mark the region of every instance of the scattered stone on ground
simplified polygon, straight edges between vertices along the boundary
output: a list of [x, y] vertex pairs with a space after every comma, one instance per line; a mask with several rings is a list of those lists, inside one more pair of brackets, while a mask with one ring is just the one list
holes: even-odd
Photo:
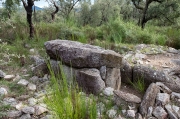
[[[180, 51], [173, 48], [165, 48], [161, 46], [146, 45], [142, 44], [135, 46], [134, 50], [127, 52], [123, 55], [120, 55], [110, 50], [105, 50], [99, 47], [81, 44], [81, 43], [63, 40], [62, 41], [57, 40], [53, 41], [49, 41], [45, 43], [46, 50], [51, 59], [55, 59], [50, 61], [50, 65], [53, 66], [53, 71], [58, 72], [60, 71], [59, 65], [60, 61], [55, 56], [57, 50], [59, 55], [64, 64], [62, 66], [68, 79], [72, 79], [73, 76], [78, 77], [77, 81], [83, 86], [88, 93], [100, 94], [104, 99], [98, 103], [97, 106], [98, 119], [102, 119], [104, 114], [112, 119], [124, 119], [128, 118], [133, 119], [180, 119], [180, 59]], [[41, 119], [49, 119], [54, 117], [49, 112], [47, 107], [42, 104], [44, 98], [47, 94], [46, 87], [49, 83], [50, 79], [48, 69], [44, 59], [38, 55], [35, 49], [30, 49], [31, 55], [30, 57], [34, 64], [30, 65], [28, 69], [22, 68], [21, 72], [22, 74], [6, 72], [8, 73], [17, 75], [7, 75], [0, 69], [0, 78], [12, 82], [18, 81], [18, 85], [23, 85], [27, 90], [26, 94], [16, 96], [12, 95], [9, 91], [10, 88], [0, 84], [0, 97], [3, 96], [0, 105], [9, 105], [14, 108], [6, 111], [7, 118], [18, 119], [32, 119], [36, 118]], [[128, 85], [136, 82], [140, 79], [142, 79], [147, 87], [145, 94], [139, 94], [139, 92], [134, 89], [130, 89]], [[105, 105], [112, 101], [113, 102], [113, 106], [107, 109]], [[34, 75], [30, 77], [28, 70], [32, 69]], [[57, 48], [52, 46], [57, 43]], [[121, 86], [122, 83], [127, 83], [124, 85]], [[83, 96], [87, 96], [87, 94], [82, 94]], [[24, 80], [20, 77], [26, 78]], [[75, 58], [75, 60], [71, 59]], [[144, 95], [142, 99], [142, 95]]]

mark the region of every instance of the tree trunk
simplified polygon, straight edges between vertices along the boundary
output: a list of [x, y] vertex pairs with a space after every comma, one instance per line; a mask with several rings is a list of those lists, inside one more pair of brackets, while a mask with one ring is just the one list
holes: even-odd
[[[32, 22], [32, 13], [33, 13], [33, 9], [32, 6], [34, 5], [34, 0], [28, 0], [27, 3], [24, 0], [21, 1], [23, 2], [23, 5], [25, 9], [27, 14], [27, 21], [29, 25], [30, 31], [29, 34], [30, 36], [28, 37], [33, 38], [34, 37], [34, 27]], [[28, 4], [27, 4], [28, 3]]]
[[30, 32], [30, 38], [33, 38], [34, 36], [34, 27], [32, 21], [32, 11], [33, 13], [32, 6], [34, 5], [34, 1], [32, 0], [28, 0], [28, 5], [26, 10], [27, 14], [27, 20], [29, 24]]
[[55, 14], [59, 11], [59, 7], [57, 6], [55, 2], [53, 2], [54, 6], [56, 9], [52, 14], [51, 12], [52, 21], [56, 20], [55, 19]]

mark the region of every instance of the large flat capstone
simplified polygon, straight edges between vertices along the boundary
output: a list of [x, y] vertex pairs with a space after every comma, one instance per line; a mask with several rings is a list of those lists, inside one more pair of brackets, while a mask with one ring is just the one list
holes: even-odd
[[49, 55], [51, 59], [60, 60], [64, 63], [70, 66], [80, 68], [95, 68], [103, 66], [115, 68], [118, 67], [118, 68], [121, 66], [122, 56], [119, 54], [111, 50], [106, 50], [97, 46], [93, 46], [88, 44], [83, 44], [75, 41], [63, 40], [53, 40], [45, 42], [45, 46], [47, 54]]

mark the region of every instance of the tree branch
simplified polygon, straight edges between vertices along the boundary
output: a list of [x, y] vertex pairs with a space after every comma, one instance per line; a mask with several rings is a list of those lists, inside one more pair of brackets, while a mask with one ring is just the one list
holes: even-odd
[[135, 0], [132, 0], [134, 6], [138, 9], [143, 10], [144, 8], [139, 5], [136, 4]]

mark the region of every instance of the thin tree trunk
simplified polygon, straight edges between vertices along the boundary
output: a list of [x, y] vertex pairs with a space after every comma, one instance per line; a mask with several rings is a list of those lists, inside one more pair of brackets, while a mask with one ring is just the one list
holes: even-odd
[[52, 14], [51, 12], [52, 21], [56, 20], [55, 19], [55, 14], [59, 11], [59, 7], [57, 6], [55, 2], [53, 2], [54, 6], [56, 9]]
[[[32, 22], [32, 13], [33, 13], [33, 9], [32, 9], [32, 6], [34, 5], [34, 1], [32, 0], [28, 0], [27, 3], [24, 0], [22, 0], [24, 7], [25, 8], [27, 15], [27, 21], [29, 25], [30, 31], [29, 34], [30, 36], [28, 37], [33, 38], [34, 37], [34, 27]], [[27, 3], [28, 3], [28, 4]]]

